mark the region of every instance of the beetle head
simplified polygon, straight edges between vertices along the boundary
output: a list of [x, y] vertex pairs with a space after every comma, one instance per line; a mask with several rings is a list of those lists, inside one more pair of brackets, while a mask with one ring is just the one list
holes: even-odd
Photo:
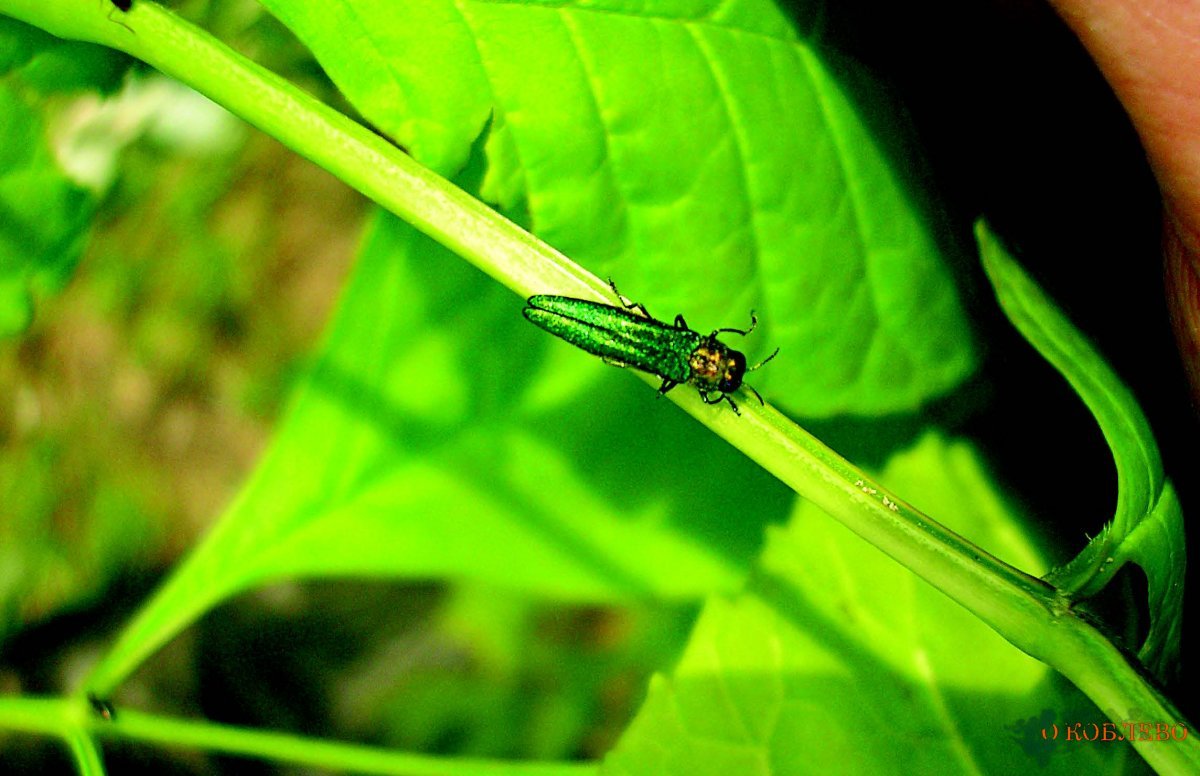
[[724, 363], [724, 373], [717, 386], [718, 390], [724, 393], [732, 393], [738, 390], [742, 383], [744, 375], [747, 370], [745, 356], [739, 351], [730, 349], [726, 351]]

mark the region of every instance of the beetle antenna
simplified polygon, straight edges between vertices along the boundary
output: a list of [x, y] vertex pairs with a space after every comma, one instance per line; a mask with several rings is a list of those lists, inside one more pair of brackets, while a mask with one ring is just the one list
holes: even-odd
[[751, 326], [745, 330], [734, 328], [721, 328], [716, 330], [713, 334], [722, 333], [735, 333], [744, 336], [746, 336], [753, 332], [757, 325], [758, 321], [754, 311], [752, 309], [751, 314]]
[[767, 363], [775, 357], [779, 352], [779, 348], [775, 348], [777, 349], [769, 356], [761, 361], [757, 364], [751, 367], [747, 368], [746, 372], [751, 372], [758, 369]]

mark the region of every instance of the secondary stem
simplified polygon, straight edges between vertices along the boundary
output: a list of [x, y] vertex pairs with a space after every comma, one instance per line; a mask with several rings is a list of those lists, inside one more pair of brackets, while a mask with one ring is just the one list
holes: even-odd
[[536, 762], [416, 755], [354, 744], [322, 740], [280, 733], [144, 713], [126, 709], [119, 710], [112, 721], [101, 720], [87, 712], [82, 699], [38, 698], [0, 698], [0, 727], [62, 737], [80, 758], [91, 750], [89, 736], [146, 742], [169, 747], [194, 749], [271, 761], [360, 773], [411, 776], [589, 776], [599, 771], [596, 763]]

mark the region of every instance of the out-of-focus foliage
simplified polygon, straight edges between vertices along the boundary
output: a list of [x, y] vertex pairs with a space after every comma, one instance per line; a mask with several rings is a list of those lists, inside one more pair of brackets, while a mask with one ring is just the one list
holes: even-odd
[[69, 278], [85, 242], [95, 204], [94, 196], [66, 175], [55, 158], [37, 101], [47, 95], [88, 90], [112, 92], [129, 62], [122, 55], [102, 47], [64, 42], [26, 25], [0, 15], [0, 339], [22, 331], [31, 321], [35, 295], [57, 292]]
[[[90, 96], [41, 100], [5, 116], [4, 128], [38, 112], [36, 136], [75, 171], [101, 170], [91, 183], [105, 185], [104, 204], [95, 222], [84, 221], [90, 235], [87, 258], [61, 297], [45, 294], [30, 329], [0, 345], [0, 557], [0, 634], [86, 603], [115, 579], [131, 580], [182, 553], [223, 507], [252, 465], [300, 355], [325, 323], [315, 312], [329, 308], [353, 243], [363, 205], [338, 183], [261, 139], [244, 149], [244, 131], [229, 137], [227, 114], [197, 112], [194, 96], [153, 77], [137, 79], [105, 102]], [[170, 122], [186, 109], [193, 133], [182, 137]], [[127, 147], [118, 177], [111, 178], [112, 157]], [[195, 139], [196, 127], [209, 127], [210, 143]], [[270, 286], [281, 292], [264, 298], [258, 289]], [[18, 296], [22, 304], [29, 299], [27, 284]], [[21, 190], [22, 208], [34, 202]]]

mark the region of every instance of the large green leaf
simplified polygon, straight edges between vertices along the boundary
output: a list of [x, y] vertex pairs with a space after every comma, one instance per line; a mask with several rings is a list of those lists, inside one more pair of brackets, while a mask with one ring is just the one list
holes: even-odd
[[[642, 710], [605, 764], [608, 774], [633, 774], [966, 773], [1015, 773], [1035, 762], [1047, 773], [1116, 773], [1129, 754], [1129, 747], [1080, 746], [1042, 738], [1041, 728], [1104, 718], [1046, 665], [1020, 652], [968, 612], [806, 502], [797, 507], [790, 525], [771, 534], [757, 577], [740, 597], [712, 599], [703, 613], [681, 662], [669, 675], [656, 677]], [[908, 497], [928, 515], [962, 519], [952, 527], [1014, 564], [1031, 570], [1045, 564], [988, 478], [972, 448], [930, 434], [888, 464], [879, 481]]]
[[982, 223], [976, 228], [984, 264], [1004, 311], [1017, 329], [1067, 380], [1092, 412], [1112, 451], [1117, 473], [1117, 505], [1114, 517], [1073, 561], [1049, 574], [1046, 579], [1074, 597], [1089, 597], [1102, 589], [1127, 562], [1133, 561], [1145, 571], [1149, 585], [1150, 630], [1138, 656], [1160, 675], [1176, 664], [1180, 646], [1183, 592], [1186, 565], [1185, 538], [1180, 506], [1172, 485], [1164, 476], [1160, 455], [1148, 423], [1134, 397], [1091, 344], [1056, 307]]
[[[341, 575], [477, 580], [559, 600], [699, 599], [713, 590], [736, 590], [757, 550], [763, 522], [786, 510], [787, 494], [781, 485], [624, 374], [546, 336], [523, 320], [517, 300], [397, 219], [381, 218], [368, 239], [326, 344], [254, 476], [212, 534], [143, 611], [99, 670], [102, 684], [123, 673], [211, 605], [250, 586], [293, 576]], [[557, 359], [591, 368], [557, 370]], [[564, 399], [580, 390], [579, 374], [588, 382], [581, 398]], [[549, 361], [538, 356], [539, 347], [554, 351]]]
[[764, 323], [750, 349], [764, 353], [778, 345], [784, 352], [755, 385], [793, 412], [811, 416], [908, 410], [956, 385], [975, 365], [970, 336], [932, 219], [900, 166], [914, 161], [878, 140], [906, 134], [880, 99], [865, 105], [853, 97], [873, 93], [857, 66], [818, 46], [821, 29], [799, 31], [772, 2], [490, 2], [442, 0], [402, 4], [353, 0], [266, 3], [309, 46], [340, 88], [366, 117], [421, 161], [446, 175], [459, 171], [485, 127], [487, 168], [481, 196], [511, 212], [523, 212], [538, 235], [594, 271], [617, 279], [624, 291], [666, 318], [682, 311], [698, 328], [743, 325], [751, 307]]

